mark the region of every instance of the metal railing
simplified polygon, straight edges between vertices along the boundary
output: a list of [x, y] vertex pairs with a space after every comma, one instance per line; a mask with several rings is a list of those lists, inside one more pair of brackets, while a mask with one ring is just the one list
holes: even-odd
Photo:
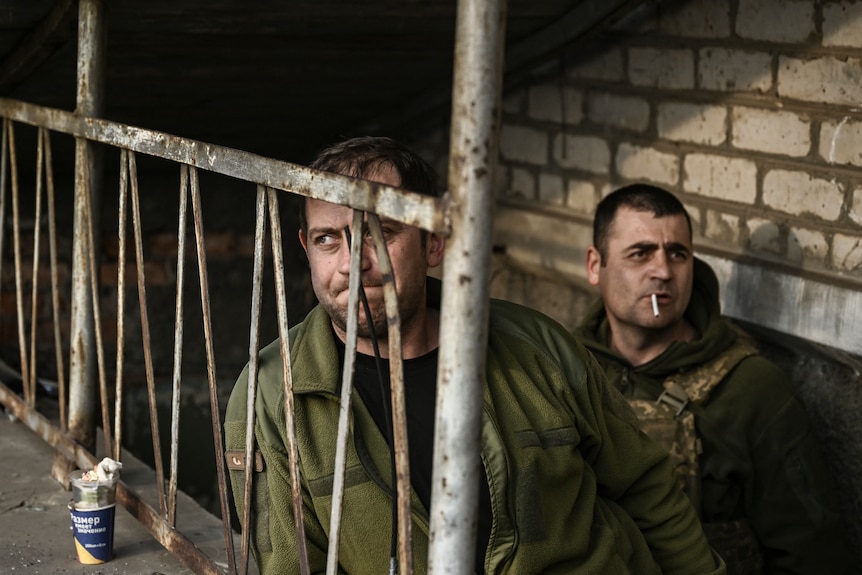
[[[285, 192], [353, 207], [358, 224], [366, 212], [381, 267], [390, 266], [375, 214], [449, 237], [450, 254], [444, 262], [434, 470], [434, 486], [447, 485], [451, 488], [433, 493], [429, 570], [433, 573], [464, 572], [471, 570], [477, 493], [478, 427], [484, 367], [490, 253], [493, 165], [496, 153], [504, 12], [501, 2], [459, 1], [448, 190], [445, 198], [434, 198], [319, 171], [237, 150], [87, 116], [0, 98], [3, 122], [0, 179], [0, 254], [8, 232], [13, 243], [17, 329], [23, 399], [0, 383], [0, 400], [71, 463], [87, 468], [98, 460], [70, 431], [70, 421], [96, 426], [79, 408], [98, 385], [103, 453], [120, 460], [123, 429], [121, 410], [124, 392], [126, 240], [130, 213], [158, 501], [157, 507], [146, 502], [120, 482], [116, 499], [151, 532], [156, 539], [196, 573], [222, 573], [220, 568], [177, 529], [178, 453], [184, 322], [185, 258], [190, 204], [200, 291], [212, 428], [228, 572], [237, 572], [225, 475], [202, 209], [202, 193], [198, 173], [201, 169], [257, 185], [255, 239], [249, 350], [250, 370], [246, 461], [252, 461], [256, 367], [260, 328], [260, 300], [268, 219], [286, 392], [286, 421], [292, 422], [290, 357], [287, 342], [288, 308], [285, 296], [279, 198]], [[165, 477], [155, 396], [137, 164], [140, 153], [172, 162], [179, 175], [176, 286], [169, 471]], [[91, 180], [92, 142], [119, 153], [117, 304], [115, 379], [109, 387], [102, 328], [98, 256]], [[91, 314], [92, 340], [81, 346], [73, 325], [67, 365], [85, 387], [67, 385], [59, 306], [55, 185], [51, 145], [53, 132], [76, 138], [76, 168], [71, 294], [73, 324], [83, 309]], [[36, 411], [37, 313], [41, 279], [41, 220], [47, 219], [53, 344], [61, 411], [57, 425]], [[25, 295], [16, 125], [36, 126], [32, 291]], [[349, 405], [356, 322], [361, 241], [352, 242], [349, 328], [342, 402]], [[399, 473], [398, 497], [400, 573], [412, 574], [408, 473]], [[343, 452], [337, 453], [331, 534], [328, 562], [331, 574], [337, 566], [340, 501], [344, 472]], [[390, 338], [394, 405], [403, 405], [398, 330]], [[407, 464], [404, 411], [395, 408], [396, 465], [404, 472]], [[250, 528], [243, 528], [238, 571], [247, 572]], [[251, 465], [247, 465], [243, 526], [250, 526]], [[385, 287], [386, 311], [398, 325], [394, 285]], [[292, 477], [299, 473], [293, 429], [288, 430]], [[347, 442], [348, 408], [340, 424], [339, 449]], [[6, 230], [7, 195], [11, 195], [12, 229]], [[43, 194], [48, 206], [47, 218], [42, 213]], [[110, 395], [115, 396], [112, 423]], [[298, 489], [293, 500], [300, 505]]]

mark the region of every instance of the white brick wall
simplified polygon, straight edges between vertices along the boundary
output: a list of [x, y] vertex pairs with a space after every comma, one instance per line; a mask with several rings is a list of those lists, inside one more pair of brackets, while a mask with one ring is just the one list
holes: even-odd
[[691, 104], [687, 103], [667, 103], [658, 105], [657, 118], [657, 129], [659, 137], [671, 140], [692, 142], [700, 144], [717, 145], [725, 143], [727, 131], [727, 110], [723, 106]]
[[683, 187], [686, 191], [701, 195], [739, 203], [750, 204], [754, 202], [757, 192], [757, 168], [755, 163], [751, 160], [706, 154], [690, 154], [684, 158], [684, 174]]
[[827, 257], [829, 247], [826, 238], [822, 232], [805, 228], [793, 227], [790, 231], [787, 247], [787, 256], [789, 260], [795, 263], [816, 263], [822, 265]]
[[765, 93], [771, 89], [773, 84], [773, 75], [771, 67], [772, 58], [767, 52], [735, 50], [716, 47], [700, 49], [697, 76], [699, 87], [704, 89], [722, 91], [758, 92]]
[[633, 130], [641, 132], [649, 126], [650, 106], [643, 98], [616, 95], [606, 92], [598, 92], [589, 94], [586, 105], [586, 116], [595, 123]]
[[862, 271], [862, 237], [858, 236], [851, 236], [843, 234], [835, 234], [833, 241], [833, 264], [839, 269], [846, 271]]
[[840, 216], [843, 199], [843, 191], [840, 185], [834, 182], [812, 177], [809, 173], [799, 171], [777, 170], [771, 170], [765, 175], [763, 183], [763, 201], [766, 206], [789, 214], [800, 215], [808, 213], [828, 221], [834, 221]]
[[862, 99], [862, 61], [858, 58], [837, 58], [828, 56], [806, 60], [783, 56], [779, 59], [777, 87], [779, 96], [803, 101], [853, 106], [858, 106]]
[[803, 42], [815, 33], [815, 28], [813, 19], [814, 11], [813, 3], [807, 0], [739, 0], [736, 24], [736, 31], [741, 37], [750, 39], [784, 43]]
[[594, 214], [596, 205], [600, 199], [600, 195], [592, 183], [579, 180], [570, 180], [568, 183], [566, 206], [579, 213], [592, 216]]
[[849, 215], [852, 221], [861, 226], [862, 226], [862, 187], [857, 187], [854, 191], [852, 199], [852, 203]]
[[554, 148], [553, 153], [556, 164], [565, 169], [578, 169], [599, 174], [608, 174], [610, 167], [610, 150], [606, 141], [598, 137], [584, 136], [557, 135], [554, 139]]
[[565, 200], [565, 195], [564, 182], [562, 177], [556, 174], [544, 173], [539, 175], [539, 199], [543, 204], [560, 206], [564, 204]]
[[807, 155], [811, 147], [810, 130], [810, 122], [793, 112], [775, 111], [742, 107], [735, 107], [732, 111], [732, 143], [737, 148], [798, 157]]
[[582, 95], [580, 91], [562, 86], [558, 83], [547, 83], [538, 86], [530, 87], [528, 94], [528, 113], [530, 118], [541, 121], [564, 122], [571, 125], [577, 125], [583, 117], [582, 108]]
[[676, 155], [660, 152], [652, 148], [637, 146], [623, 142], [618, 149], [616, 159], [616, 170], [624, 178], [634, 180], [645, 179], [655, 183], [673, 186], [679, 181], [679, 161]]
[[731, 31], [730, 6], [728, 0], [690, 0], [686, 2], [678, 3], [666, 12], [662, 12], [659, 27], [662, 33], [676, 36], [702, 38], [723, 38], [729, 36]]
[[501, 129], [500, 144], [500, 151], [504, 159], [533, 164], [539, 166], [547, 165], [548, 158], [548, 134], [542, 130], [523, 126], [504, 124]]
[[824, 4], [823, 9], [823, 46], [841, 46], [862, 48], [862, 3], [851, 4], [841, 2], [834, 4]]
[[827, 162], [831, 164], [862, 166], [862, 122], [851, 121], [846, 117], [839, 121], [826, 121], [821, 124], [819, 155]]
[[536, 184], [534, 175], [528, 170], [517, 168], [512, 168], [512, 178], [511, 187], [509, 191], [509, 196], [517, 197], [533, 201], [536, 197]]
[[739, 218], [735, 215], [717, 212], [713, 210], [708, 210], [706, 216], [705, 237], [711, 240], [723, 243], [737, 244], [739, 241]]
[[753, 218], [746, 221], [746, 226], [749, 239], [748, 246], [751, 250], [771, 253], [776, 254], [780, 254], [782, 250], [782, 246], [779, 227], [773, 222], [769, 220], [758, 218]]
[[691, 50], [644, 48], [631, 48], [629, 52], [629, 79], [635, 86], [646, 86], [667, 89], [690, 89], [694, 87], [694, 54]]

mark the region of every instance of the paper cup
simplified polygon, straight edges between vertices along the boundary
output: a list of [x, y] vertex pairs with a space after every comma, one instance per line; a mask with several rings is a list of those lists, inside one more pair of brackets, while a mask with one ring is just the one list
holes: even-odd
[[79, 469], [70, 473], [70, 481], [72, 485], [72, 500], [76, 509], [81, 510], [103, 508], [115, 504], [116, 484], [118, 480], [117, 476], [110, 480], [100, 481], [87, 481], [82, 479], [82, 476], [85, 472]]
[[76, 509], [74, 501], [69, 503], [75, 545], [79, 562], [83, 564], [100, 564], [110, 561], [112, 557], [115, 505], [94, 509]]

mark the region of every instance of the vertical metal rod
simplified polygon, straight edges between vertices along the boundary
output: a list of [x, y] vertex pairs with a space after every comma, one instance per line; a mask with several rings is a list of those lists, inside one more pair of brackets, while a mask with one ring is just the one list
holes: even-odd
[[46, 188], [48, 208], [49, 234], [49, 255], [50, 259], [53, 329], [59, 402], [60, 424], [61, 430], [66, 431], [67, 427], [67, 393], [62, 340], [60, 330], [60, 322], [59, 285], [57, 259], [57, 242], [55, 200], [52, 155], [50, 140], [50, 135], [47, 129], [40, 127], [40, 136], [44, 144], [45, 156]]
[[167, 517], [167, 507], [165, 491], [165, 479], [162, 461], [162, 454], [153, 368], [146, 290], [145, 271], [145, 262], [143, 253], [139, 193], [135, 157], [134, 152], [129, 152], [129, 169], [131, 188], [131, 202], [135, 244], [138, 293], [142, 333], [142, 338], [150, 413], [150, 421], [153, 449], [155, 473], [158, 490], [161, 515]]
[[376, 214], [368, 214], [368, 227], [373, 240], [384, 291], [384, 300], [389, 328], [387, 337], [389, 352], [392, 419], [396, 474], [396, 500], [398, 516], [399, 564], [400, 573], [413, 574], [412, 541], [411, 490], [405, 395], [404, 393], [403, 358], [401, 338], [401, 326], [394, 272], [383, 235], [379, 218]]
[[37, 130], [37, 157], [36, 190], [33, 235], [33, 250], [31, 294], [30, 349], [29, 365], [30, 393], [35, 402], [37, 382], [37, 371], [36, 362], [37, 350], [36, 345], [38, 332], [39, 290], [39, 263], [40, 255], [42, 196], [43, 180], [44, 147], [41, 135], [42, 130], [41, 128]]
[[104, 441], [104, 448], [107, 454], [112, 453], [112, 439], [107, 390], [107, 379], [104, 362], [104, 352], [101, 323], [101, 317], [99, 301], [99, 278], [94, 231], [94, 209], [91, 195], [87, 194], [83, 197], [84, 209], [84, 228], [85, 242], [84, 251], [90, 272], [89, 279], [94, 332], [98, 374], [98, 379]]
[[176, 526], [179, 427], [180, 411], [183, 340], [183, 305], [184, 289], [188, 194], [188, 166], [180, 165], [180, 197], [178, 230], [177, 273], [175, 313], [174, 348], [172, 387], [171, 429], [170, 464], [168, 507], [168, 521], [172, 528]]
[[29, 368], [27, 356], [25, 315], [24, 316], [21, 259], [20, 219], [19, 192], [17, 166], [18, 161], [16, 150], [14, 125], [10, 124], [8, 132], [12, 199], [13, 233], [13, 247], [16, 295], [17, 322], [18, 326], [19, 353], [24, 399], [28, 406], [35, 407], [35, 398], [30, 386]]
[[199, 273], [203, 326], [204, 331], [213, 436], [216, 458], [216, 464], [224, 539], [229, 575], [236, 575], [236, 568], [234, 547], [227, 490], [227, 480], [223, 455], [225, 445], [222, 434], [216, 375], [210, 302], [205, 245], [203, 229], [201, 203], [197, 168], [190, 167], [190, 178], [197, 258]]
[[327, 575], [336, 575], [338, 571], [338, 556], [340, 541], [340, 529], [342, 517], [344, 484], [346, 468], [346, 452], [350, 429], [350, 417], [357, 339], [359, 290], [361, 283], [361, 264], [363, 245], [363, 228], [364, 212], [354, 209], [352, 226], [350, 231], [352, 236], [350, 258], [347, 330], [345, 346], [345, 357], [342, 375], [342, 388], [337, 437], [330, 523], [329, 544], [327, 552]]
[[11, 122], [8, 118], [3, 118], [2, 125], [2, 131], [0, 145], [0, 280], [2, 280], [2, 263], [4, 258], [2, 257], [4, 246], [4, 239], [6, 235], [6, 200], [7, 178], [7, 169], [8, 133]]
[[251, 494], [253, 477], [255, 410], [260, 342], [259, 341], [260, 331], [264, 240], [266, 233], [265, 204], [266, 200], [264, 187], [258, 184], [257, 191], [253, 275], [251, 321], [249, 343], [249, 359], [246, 424], [244, 490], [242, 526], [242, 542], [240, 573], [244, 575], [248, 572], [248, 555], [251, 527]]
[[292, 498], [296, 528], [297, 546], [299, 561], [300, 575], [309, 575], [310, 569], [304, 528], [299, 466], [299, 459], [295, 426], [293, 388], [290, 349], [288, 333], [288, 313], [285, 292], [284, 275], [285, 271], [283, 258], [281, 226], [277, 192], [273, 189], [267, 187], [275, 284], [280, 346], [282, 361], [285, 403], [284, 408]]
[[[86, 240], [85, 225], [89, 225], [85, 220], [83, 196], [97, 193], [94, 177], [96, 171], [95, 156], [91, 151], [92, 145], [83, 138], [76, 138], [75, 196], [72, 277], [72, 303], [70, 345], [70, 369], [69, 430], [73, 438], [88, 450], [95, 451], [95, 408], [96, 400], [94, 379], [95, 367], [90, 351], [94, 344], [94, 323], [88, 284], [90, 272], [86, 257], [85, 244]], [[96, 117], [102, 114], [104, 86], [104, 55], [105, 33], [103, 0], [80, 0], [79, 5], [76, 111], [80, 116]], [[93, 204], [98, 205], [98, 200], [94, 198]]]
[[448, 187], [453, 199], [451, 214], [452, 231], [444, 263], [433, 480], [429, 574], [472, 572], [474, 560], [480, 459], [481, 402], [485, 376], [493, 201], [492, 184], [497, 155], [499, 105], [501, 88], [505, 13], [505, 0], [458, 0]]
[[115, 392], [115, 446], [114, 459], [120, 462], [122, 451], [122, 419], [123, 387], [125, 335], [125, 302], [126, 280], [126, 245], [128, 205], [129, 151], [121, 148], [120, 155], [118, 213], [118, 258], [117, 281], [117, 334]]

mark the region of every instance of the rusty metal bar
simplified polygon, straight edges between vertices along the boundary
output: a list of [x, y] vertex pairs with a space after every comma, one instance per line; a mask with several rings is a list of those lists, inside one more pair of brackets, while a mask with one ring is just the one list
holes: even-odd
[[255, 231], [251, 321], [249, 341], [249, 357], [248, 388], [246, 422], [244, 490], [242, 525], [243, 524], [240, 573], [246, 575], [248, 568], [248, 557], [251, 529], [251, 496], [253, 476], [255, 410], [260, 342], [260, 330], [264, 241], [266, 233], [266, 194], [264, 186], [257, 185]]
[[[4, 254], [4, 239], [6, 235], [6, 204], [7, 172], [8, 160], [7, 156], [8, 146], [8, 132], [11, 121], [3, 117], [2, 126], [2, 133], [0, 133], [0, 255]], [[0, 256], [0, 280], [2, 280], [2, 263], [4, 258]]]
[[200, 193], [197, 169], [189, 167], [192, 199], [193, 219], [194, 223], [202, 309], [203, 330], [204, 330], [213, 438], [216, 457], [216, 465], [223, 530], [229, 575], [236, 575], [235, 551], [230, 522], [230, 512], [227, 491], [227, 479], [223, 457], [224, 445], [221, 426], [215, 365], [215, 359], [208, 279]]
[[188, 166], [180, 165], [179, 214], [177, 260], [177, 272], [175, 310], [174, 348], [172, 386], [171, 419], [171, 434], [168, 509], [168, 521], [172, 526], [176, 525], [179, 427], [181, 390], [181, 381], [184, 321], [183, 302], [185, 279], [185, 265], [188, 195]]
[[36, 365], [38, 322], [39, 278], [38, 273], [39, 269], [41, 230], [41, 223], [44, 150], [43, 141], [41, 135], [43, 129], [38, 129], [37, 134], [35, 207], [34, 214], [33, 239], [33, 251], [31, 293], [30, 350], [29, 365], [30, 393], [35, 405], [37, 381], [37, 369]]
[[444, 261], [433, 478], [429, 570], [430, 575], [471, 572], [473, 568], [481, 459], [480, 451], [481, 400], [485, 377], [493, 202], [492, 186], [496, 159], [499, 124], [498, 114], [502, 79], [505, 14], [505, 0], [458, 0], [455, 61], [448, 183], [453, 198], [452, 228], [447, 257]]
[[11, 119], [28, 124], [45, 126], [52, 130], [144, 154], [158, 157], [265, 186], [370, 212], [413, 226], [444, 235], [450, 231], [445, 212], [449, 200], [400, 190], [385, 185], [332, 173], [316, 171], [306, 167], [226, 147], [205, 143], [160, 132], [93, 118], [81, 117], [62, 110], [38, 106], [10, 99], [0, 98], [0, 110]]
[[338, 567], [338, 556], [340, 541], [340, 529], [342, 517], [344, 484], [346, 468], [346, 452], [350, 429], [350, 416], [352, 400], [353, 378], [357, 345], [357, 336], [359, 305], [359, 294], [361, 283], [361, 264], [363, 245], [363, 227], [364, 213], [354, 209], [351, 231], [350, 266], [349, 270], [347, 331], [345, 346], [345, 359], [342, 368], [342, 382], [335, 462], [330, 523], [329, 542], [327, 553], [327, 575], [336, 575]]
[[125, 301], [126, 279], [126, 245], [128, 202], [129, 172], [129, 152], [124, 149], [120, 151], [118, 212], [118, 256], [117, 279], [117, 337], [115, 387], [115, 444], [114, 459], [120, 462], [122, 447], [122, 413], [125, 336]]
[[60, 427], [62, 431], [67, 431], [67, 407], [66, 402], [67, 392], [65, 374], [65, 368], [59, 318], [60, 311], [59, 294], [59, 285], [57, 259], [57, 241], [54, 185], [52, 155], [49, 132], [43, 128], [39, 128], [39, 135], [44, 145], [46, 188], [48, 211], [49, 251], [51, 282], [51, 293], [54, 341], [59, 403]]
[[389, 350], [390, 379], [393, 435], [393, 446], [395, 455], [399, 553], [399, 561], [400, 573], [413, 574], [411, 499], [411, 490], [406, 410], [403, 371], [403, 353], [401, 339], [401, 325], [393, 267], [388, 252], [378, 216], [374, 214], [369, 214], [367, 223], [374, 243], [380, 275], [383, 281], [384, 300], [389, 328], [387, 337]]
[[[88, 449], [95, 451], [95, 406], [96, 402], [94, 378], [95, 366], [89, 351], [94, 347], [94, 322], [88, 280], [92, 271], [86, 256], [88, 216], [84, 211], [84, 194], [89, 197], [91, 205], [97, 205], [98, 187], [95, 179], [96, 163], [91, 144], [85, 137], [76, 136], [74, 229], [72, 276], [72, 308], [70, 342], [70, 366], [69, 429], [75, 439]], [[80, 0], [78, 7], [78, 43], [76, 107], [75, 117], [98, 117], [103, 111], [105, 44], [105, 20], [102, 0]], [[47, 124], [36, 124], [50, 128]]]
[[267, 191], [270, 221], [273, 262], [273, 270], [276, 287], [275, 291], [278, 317], [280, 347], [282, 362], [285, 403], [284, 408], [292, 498], [296, 528], [297, 546], [299, 561], [300, 575], [309, 575], [310, 571], [304, 527], [298, 451], [295, 426], [293, 388], [290, 349], [288, 333], [288, 313], [285, 295], [284, 275], [285, 271], [283, 256], [281, 227], [277, 191], [270, 188]]
[[21, 261], [21, 253], [19, 191], [17, 165], [18, 161], [16, 150], [14, 125], [10, 124], [8, 131], [8, 145], [9, 155], [12, 199], [13, 231], [13, 248], [15, 280], [20, 366], [22, 380], [24, 400], [31, 407], [35, 405], [35, 394], [31, 388], [27, 355], [26, 338], [26, 330], [24, 309]]
[[151, 433], [152, 437], [154, 461], [161, 513], [166, 516], [167, 512], [161, 444], [152, 360], [151, 343], [146, 293], [145, 264], [143, 253], [139, 194], [135, 155], [131, 151], [128, 155], [131, 190], [131, 202], [135, 244], [138, 294], [141, 322], [142, 339], [149, 404]]

